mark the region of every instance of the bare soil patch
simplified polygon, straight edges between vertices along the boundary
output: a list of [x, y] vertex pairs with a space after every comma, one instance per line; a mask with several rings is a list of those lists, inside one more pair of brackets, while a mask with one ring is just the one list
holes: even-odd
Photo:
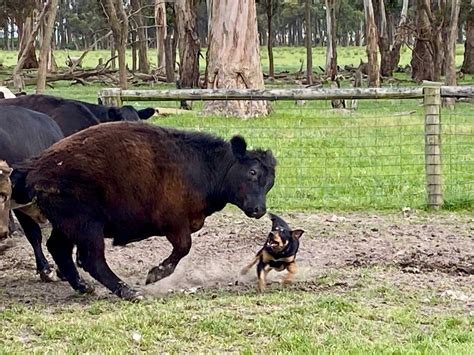
[[[427, 290], [438, 296], [447, 298], [464, 311], [474, 312], [474, 220], [472, 216], [446, 213], [432, 214], [410, 212], [397, 214], [353, 213], [298, 213], [282, 215], [293, 228], [303, 228], [305, 232], [297, 259], [299, 268], [296, 283], [292, 288], [313, 292], [344, 292], [349, 289], [369, 287], [385, 284], [407, 291]], [[242, 213], [227, 210], [208, 218], [204, 228], [193, 236], [193, 246], [191, 252], [178, 266], [173, 275], [153, 285], [143, 286], [149, 269], [164, 259], [171, 251], [170, 244], [162, 237], [156, 237], [124, 247], [113, 247], [107, 242], [107, 258], [113, 270], [126, 281], [135, 286], [151, 297], [160, 297], [171, 292], [196, 292], [200, 290], [221, 289], [233, 292], [254, 292], [257, 277], [252, 272], [243, 277], [238, 275], [240, 270], [247, 263], [262, 244], [272, 223], [265, 217], [259, 220], [247, 219]], [[67, 304], [74, 303], [87, 304], [96, 299], [116, 299], [96, 282], [96, 295], [78, 296], [65, 282], [43, 283], [36, 274], [32, 249], [25, 238], [18, 238], [0, 256], [0, 304], [4, 307], [14, 303], [39, 304]], [[281, 288], [278, 282], [284, 273], [269, 273], [269, 280], [272, 284], [268, 290]], [[363, 282], [364, 275], [367, 271], [371, 273], [370, 282]]]

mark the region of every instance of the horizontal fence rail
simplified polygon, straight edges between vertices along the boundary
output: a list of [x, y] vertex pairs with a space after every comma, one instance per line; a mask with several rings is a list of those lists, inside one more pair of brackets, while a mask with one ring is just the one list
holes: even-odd
[[[471, 103], [457, 103], [453, 109], [443, 108], [443, 98], [454, 98], [468, 101], [474, 98], [474, 86], [455, 87], [426, 82], [422, 86], [413, 88], [291, 89], [239, 90], [202, 90], [198, 89], [168, 90], [136, 90], [104, 89], [99, 92], [99, 101], [106, 105], [120, 106], [126, 101], [162, 102], [157, 108], [159, 125], [204, 131], [228, 138], [234, 134], [241, 134], [253, 145], [273, 150], [278, 160], [277, 180], [269, 201], [281, 208], [303, 209], [326, 208], [351, 209], [421, 207], [474, 208], [474, 114]], [[267, 118], [244, 120], [221, 116], [209, 116], [203, 111], [207, 101], [230, 101], [235, 100], [272, 100], [272, 114]], [[347, 109], [333, 109], [332, 100], [345, 100]], [[193, 101], [191, 111], [179, 109], [180, 101]]]

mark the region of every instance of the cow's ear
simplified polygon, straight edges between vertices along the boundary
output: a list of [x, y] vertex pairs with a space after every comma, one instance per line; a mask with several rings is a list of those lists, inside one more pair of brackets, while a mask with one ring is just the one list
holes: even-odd
[[230, 141], [232, 149], [233, 154], [238, 158], [241, 158], [245, 156], [247, 147], [247, 144], [244, 138], [240, 136], [236, 135], [237, 136], [232, 137]]
[[155, 109], [150, 107], [145, 109], [139, 110], [137, 110], [138, 115], [140, 119], [145, 120], [150, 118], [151, 117], [155, 114]]
[[121, 112], [120, 114], [120, 109], [114, 107], [110, 107], [108, 110], [108, 115], [109, 121], [120, 121], [122, 117]]
[[304, 232], [304, 230], [298, 229], [296, 230], [294, 230], [291, 232], [292, 238], [296, 239], [300, 239], [300, 238]]

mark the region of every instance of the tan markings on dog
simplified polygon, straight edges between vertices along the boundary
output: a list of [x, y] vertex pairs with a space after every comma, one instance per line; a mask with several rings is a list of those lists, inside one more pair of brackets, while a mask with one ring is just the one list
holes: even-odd
[[296, 262], [293, 262], [288, 265], [287, 266], [288, 274], [284, 277], [283, 282], [285, 284], [291, 283], [292, 282], [297, 271], [297, 269]]
[[277, 258], [277, 259], [264, 250], [262, 253], [262, 261], [266, 264], [267, 264], [271, 261], [281, 261], [286, 263], [290, 263], [294, 261], [295, 259], [295, 255], [282, 258]]
[[261, 272], [258, 276], [258, 290], [259, 292], [263, 292], [265, 290], [266, 286], [266, 272]]

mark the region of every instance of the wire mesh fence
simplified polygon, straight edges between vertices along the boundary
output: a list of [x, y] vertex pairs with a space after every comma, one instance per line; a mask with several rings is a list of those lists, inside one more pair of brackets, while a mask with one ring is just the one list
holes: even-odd
[[[306, 101], [284, 100], [272, 102], [272, 113], [265, 117], [246, 119], [230, 117], [208, 116], [203, 113], [204, 101], [193, 101], [193, 110], [159, 117], [154, 121], [157, 125], [209, 132], [227, 139], [236, 134], [244, 135], [250, 147], [260, 147], [272, 150], [278, 161], [275, 186], [269, 194], [269, 208], [291, 210], [330, 209], [347, 210], [376, 209], [422, 208], [426, 206], [425, 147], [425, 125], [423, 99], [358, 100], [357, 110], [333, 109], [330, 100]], [[454, 111], [442, 110], [442, 153], [445, 207], [453, 208], [472, 208], [474, 203], [474, 116], [468, 104], [459, 104]], [[154, 102], [155, 107], [179, 108], [179, 101]]]

